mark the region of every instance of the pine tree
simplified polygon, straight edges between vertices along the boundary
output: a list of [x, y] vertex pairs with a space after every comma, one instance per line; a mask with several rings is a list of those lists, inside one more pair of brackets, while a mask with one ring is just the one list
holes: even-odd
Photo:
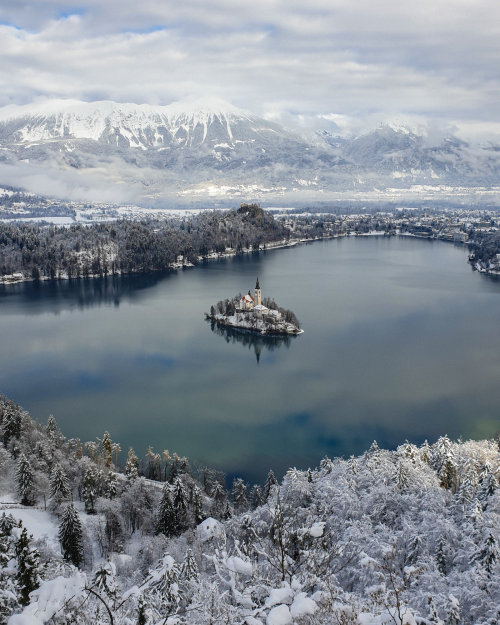
[[448, 611], [448, 615], [445, 622], [446, 625], [459, 625], [461, 621], [460, 614], [460, 608], [459, 601], [453, 595], [449, 595], [449, 599], [450, 603]]
[[489, 498], [494, 494], [498, 487], [498, 482], [495, 476], [490, 467], [489, 463], [485, 463], [479, 478], [480, 487], [479, 489], [478, 498], [481, 502], [485, 511], [489, 502]]
[[99, 473], [94, 465], [89, 465], [86, 470], [83, 477], [82, 490], [82, 497], [85, 507], [85, 511], [89, 514], [95, 514], [95, 502], [100, 493], [100, 477]]
[[427, 464], [431, 465], [432, 452], [431, 448], [427, 440], [426, 439], [420, 448], [419, 452], [421, 460]]
[[269, 470], [267, 478], [264, 487], [264, 497], [265, 501], [267, 501], [272, 490], [272, 488], [278, 484], [278, 482], [272, 470]]
[[408, 468], [406, 467], [402, 461], [399, 461], [397, 465], [395, 478], [394, 479], [396, 483], [398, 490], [402, 493], [406, 493], [408, 490], [410, 481]]
[[261, 506], [264, 502], [264, 498], [262, 489], [260, 485], [255, 484], [252, 488], [250, 496], [252, 508], [255, 509]]
[[59, 528], [59, 539], [63, 556], [67, 560], [78, 566], [83, 562], [83, 534], [81, 522], [73, 503], [69, 503], [66, 507], [62, 515], [61, 522]]
[[18, 461], [16, 471], [16, 480], [17, 492], [21, 499], [21, 504], [28, 506], [33, 505], [35, 501], [34, 486], [34, 475], [30, 464], [25, 455], [21, 454]]
[[420, 554], [421, 549], [422, 545], [422, 540], [419, 535], [415, 535], [412, 539], [408, 548], [407, 563], [409, 565], [414, 565], [417, 561]]
[[18, 600], [21, 606], [27, 606], [30, 602], [29, 594], [40, 586], [39, 561], [39, 554], [37, 550], [30, 547], [31, 537], [28, 537], [26, 528], [23, 529], [15, 547], [15, 553], [17, 561], [17, 566], [16, 583], [18, 590]]
[[172, 483], [176, 480], [180, 472], [180, 460], [178, 454], [174, 452], [170, 467], [168, 478], [169, 482]]
[[482, 517], [483, 513], [483, 510], [481, 505], [478, 499], [474, 499], [474, 500], [470, 508], [469, 516], [473, 523], [477, 523]]
[[483, 547], [477, 555], [472, 560], [483, 567], [489, 578], [493, 572], [495, 565], [499, 561], [500, 553], [496, 540], [492, 533], [490, 532], [485, 542]]
[[149, 446], [145, 457], [146, 463], [146, 469], [145, 473], [147, 478], [154, 480], [160, 480], [159, 469], [161, 462], [161, 458], [159, 454], [156, 454], [151, 446]]
[[202, 494], [199, 488], [195, 485], [192, 491], [192, 506], [194, 521], [197, 526], [203, 521], [205, 517], [203, 513], [203, 501]]
[[446, 576], [447, 572], [446, 558], [444, 552], [444, 542], [442, 538], [439, 543], [438, 549], [436, 553], [436, 560], [438, 568], [441, 574]]
[[21, 432], [21, 416], [19, 410], [9, 407], [4, 411], [2, 421], [2, 429], [4, 446], [8, 448], [9, 442], [13, 439], [19, 439]]
[[125, 474], [130, 482], [138, 478], [138, 457], [136, 456], [132, 447], [129, 448], [128, 456], [125, 467]]
[[438, 615], [432, 596], [429, 596], [428, 601], [429, 609], [429, 613], [428, 620], [432, 623], [439, 623], [441, 622]]
[[182, 533], [187, 527], [187, 495], [183, 484], [180, 478], [177, 477], [173, 485], [173, 505], [175, 516], [176, 533]]
[[223, 518], [226, 510], [227, 498], [227, 493], [225, 488], [218, 482], [216, 482], [213, 487], [212, 496], [214, 502], [212, 508], [212, 516], [219, 519]]
[[170, 494], [170, 488], [167, 482], [163, 487], [162, 494], [157, 514], [156, 516], [155, 529], [156, 535], [161, 533], [168, 537], [173, 536], [176, 532], [176, 517]]
[[247, 498], [247, 487], [244, 482], [241, 478], [236, 478], [233, 482], [232, 494], [235, 511], [238, 513], [248, 510], [249, 506]]
[[473, 463], [470, 460], [465, 463], [463, 478], [459, 486], [458, 495], [461, 502], [465, 504], [471, 504], [476, 496], [479, 484], [476, 470]]
[[112, 442], [108, 431], [105, 431], [101, 443], [101, 451], [103, 462], [108, 469], [111, 466], [113, 458], [113, 453]]
[[10, 536], [12, 532], [12, 529], [18, 525], [16, 520], [11, 513], [7, 515], [3, 512], [0, 518], [0, 536]]
[[8, 618], [19, 604], [15, 585], [14, 576], [15, 568], [9, 566], [9, 562], [15, 557], [15, 553], [11, 531], [15, 524], [15, 520], [11, 517], [14, 523], [11, 527], [4, 512], [2, 519], [6, 521], [5, 526], [5, 533], [0, 530], [0, 623], [7, 623]]
[[49, 415], [48, 420], [47, 418], [46, 432], [49, 438], [52, 442], [55, 442], [59, 433], [56, 421], [53, 415]]
[[109, 499], [113, 499], [117, 496], [118, 490], [118, 482], [116, 473], [112, 471], [109, 471], [106, 476], [106, 494]]
[[56, 464], [53, 468], [50, 478], [50, 496], [54, 505], [57, 505], [64, 501], [71, 499], [71, 494], [67, 477], [64, 471], [60, 465]]
[[455, 492], [456, 488], [457, 474], [457, 470], [452, 453], [447, 457], [446, 457], [438, 474], [440, 481], [440, 483], [443, 488], [451, 490]]
[[191, 549], [188, 548], [181, 568], [180, 577], [183, 580], [192, 580], [199, 581], [199, 573], [197, 564]]

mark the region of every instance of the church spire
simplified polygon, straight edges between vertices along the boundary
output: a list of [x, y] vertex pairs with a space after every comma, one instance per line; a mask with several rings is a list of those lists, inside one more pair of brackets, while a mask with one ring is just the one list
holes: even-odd
[[259, 280], [257, 276], [256, 284], [255, 288], [258, 289], [260, 289]]
[[261, 305], [262, 303], [262, 298], [260, 286], [259, 281], [257, 276], [257, 278], [255, 290], [255, 297], [254, 299], [255, 305]]

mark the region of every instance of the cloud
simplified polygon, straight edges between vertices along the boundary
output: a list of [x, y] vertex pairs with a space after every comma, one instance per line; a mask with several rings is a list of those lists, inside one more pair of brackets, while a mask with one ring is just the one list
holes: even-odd
[[260, 114], [313, 116], [333, 114], [355, 119], [401, 115], [486, 124], [496, 120], [499, 97], [498, 62], [500, 55], [500, 4], [495, 0], [422, 0], [417, 3], [406, 0], [311, 0], [307, 3], [296, 0], [187, 0], [183, 2], [144, 0], [140, 3], [129, 0], [83, 0], [76, 5], [60, 0], [41, 0], [37, 3], [8, 0], [2, 2], [2, 73], [0, 77], [0, 104], [27, 102], [39, 96], [85, 99], [106, 99], [167, 104], [188, 97], [212, 94]]

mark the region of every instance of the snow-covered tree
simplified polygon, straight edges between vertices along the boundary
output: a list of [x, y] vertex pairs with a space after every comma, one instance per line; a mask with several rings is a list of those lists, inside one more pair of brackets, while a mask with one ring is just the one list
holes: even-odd
[[203, 512], [203, 499], [202, 494], [200, 488], [196, 485], [194, 485], [192, 491], [192, 508], [193, 518], [195, 525], [199, 525], [203, 520], [205, 518]]
[[449, 600], [448, 615], [445, 622], [445, 625], [460, 625], [461, 620], [460, 615], [460, 605], [458, 599], [452, 595], [450, 595]]
[[52, 505], [56, 507], [64, 501], [68, 501], [71, 497], [71, 493], [68, 480], [66, 474], [60, 464], [55, 464], [52, 470], [50, 478], [50, 497], [52, 501]]
[[4, 446], [8, 447], [11, 441], [20, 437], [21, 433], [21, 416], [19, 410], [17, 410], [12, 406], [8, 406], [3, 410], [2, 427], [2, 431]]
[[236, 478], [233, 482], [232, 495], [235, 512], [240, 513], [248, 510], [249, 506], [247, 496], [247, 486], [241, 478]]
[[262, 488], [259, 484], [254, 484], [251, 490], [250, 495], [250, 499], [253, 510], [264, 504], [264, 497]]
[[89, 464], [85, 471], [82, 482], [82, 497], [85, 507], [85, 511], [90, 514], [95, 513], [95, 504], [97, 499], [101, 494], [103, 485], [102, 480], [103, 476], [94, 464]]
[[267, 501], [271, 492], [272, 488], [275, 486], [277, 486], [278, 482], [272, 470], [269, 470], [267, 478], [264, 487], [264, 497], [265, 501]]
[[101, 453], [104, 464], [108, 469], [111, 465], [113, 460], [113, 450], [111, 438], [108, 431], [105, 431], [101, 443]]
[[213, 502], [211, 513], [214, 518], [223, 519], [227, 511], [226, 509], [228, 504], [227, 497], [227, 492], [223, 485], [218, 481], [214, 484], [211, 496], [212, 496]]
[[58, 429], [57, 425], [56, 420], [53, 415], [49, 415], [46, 426], [46, 432], [50, 441], [53, 445], [57, 443], [57, 440], [62, 436]]
[[34, 473], [29, 462], [24, 453], [19, 456], [16, 469], [16, 481], [17, 493], [21, 498], [21, 502], [23, 505], [30, 506], [34, 504], [35, 500], [35, 491], [34, 493], [35, 486]]
[[18, 599], [15, 581], [15, 568], [9, 564], [14, 561], [15, 555], [15, 545], [12, 530], [16, 525], [15, 519], [11, 515], [6, 516], [4, 512], [0, 518], [0, 623], [5, 624], [9, 615], [15, 610], [18, 605]]
[[118, 483], [117, 474], [113, 471], [108, 471], [105, 478], [105, 492], [106, 496], [110, 499], [114, 499], [117, 495], [118, 491]]
[[498, 488], [498, 482], [493, 472], [492, 472], [490, 464], [486, 462], [482, 470], [479, 479], [479, 487], [478, 498], [481, 502], [483, 506], [483, 510], [487, 508], [490, 498]]
[[473, 561], [479, 564], [489, 576], [491, 576], [497, 563], [500, 559], [500, 551], [496, 539], [491, 531], [486, 538], [483, 545], [478, 553], [474, 556]]
[[40, 586], [39, 554], [36, 549], [31, 547], [31, 539], [28, 535], [26, 528], [23, 528], [20, 536], [15, 545], [15, 552], [17, 563], [16, 584], [18, 591], [18, 600], [21, 606], [25, 606], [29, 604], [30, 600], [29, 594]]
[[168, 537], [175, 535], [177, 528], [176, 515], [172, 501], [169, 484], [165, 483], [162, 490], [162, 494], [155, 520], [155, 532], [158, 534], [163, 534]]
[[129, 447], [128, 455], [125, 467], [125, 474], [130, 482], [134, 480], [138, 478], [138, 458], [134, 452], [133, 447]]
[[66, 507], [63, 512], [59, 528], [59, 539], [63, 556], [67, 560], [78, 567], [83, 561], [83, 534], [82, 525], [75, 507], [71, 502]]
[[172, 500], [175, 516], [176, 533], [182, 533], [187, 527], [188, 522], [187, 513], [187, 494], [182, 481], [179, 477], [175, 479], [172, 488]]

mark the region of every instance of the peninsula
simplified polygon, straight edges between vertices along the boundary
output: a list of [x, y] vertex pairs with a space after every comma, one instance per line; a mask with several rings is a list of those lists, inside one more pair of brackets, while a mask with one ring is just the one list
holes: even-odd
[[250, 290], [244, 295], [239, 294], [231, 299], [221, 300], [215, 306], [211, 306], [210, 314], [205, 312], [206, 319], [210, 319], [219, 325], [253, 331], [263, 334], [290, 334], [295, 335], [303, 333], [298, 320], [292, 311], [278, 307], [274, 300], [268, 297], [263, 299], [258, 277], [257, 279], [254, 294]]

